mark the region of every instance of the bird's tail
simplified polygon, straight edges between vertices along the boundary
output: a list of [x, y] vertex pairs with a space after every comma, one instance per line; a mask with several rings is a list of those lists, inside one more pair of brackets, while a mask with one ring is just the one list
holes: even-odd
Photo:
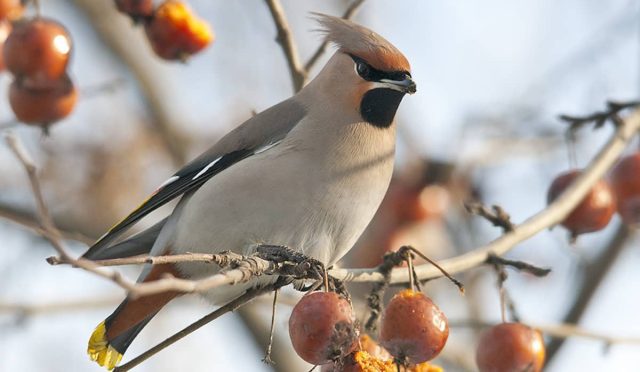
[[[138, 334], [163, 306], [179, 295], [179, 292], [163, 292], [134, 299], [125, 299], [112, 314], [97, 326], [89, 339], [87, 351], [91, 359], [109, 370], [113, 369], [120, 361], [126, 350]], [[155, 265], [144, 280], [146, 282], [158, 279], [165, 273], [170, 273], [177, 276], [174, 268], [170, 265]]]

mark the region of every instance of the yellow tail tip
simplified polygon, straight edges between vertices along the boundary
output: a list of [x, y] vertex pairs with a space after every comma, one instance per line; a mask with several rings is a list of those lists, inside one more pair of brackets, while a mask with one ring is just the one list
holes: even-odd
[[88, 343], [88, 347], [87, 352], [92, 360], [96, 362], [101, 366], [103, 366], [109, 370], [112, 370], [121, 361], [123, 355], [120, 353], [110, 345], [106, 337], [106, 327], [103, 320], [96, 328], [92, 334]]

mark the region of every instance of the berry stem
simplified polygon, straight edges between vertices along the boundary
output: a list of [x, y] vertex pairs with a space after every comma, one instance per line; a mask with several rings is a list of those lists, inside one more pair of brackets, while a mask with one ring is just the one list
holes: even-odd
[[40, 0], [31, 0], [33, 3], [36, 13], [36, 17], [39, 18], [41, 17], [41, 11]]
[[565, 139], [567, 144], [567, 148], [569, 168], [573, 169], [577, 167], [576, 139], [576, 134], [574, 129], [570, 128], [566, 131]]
[[271, 365], [275, 364], [271, 357], [272, 351], [273, 341], [275, 329], [275, 324], [276, 312], [279, 289], [275, 289], [273, 298], [272, 309], [271, 323], [270, 327], [269, 340], [265, 356], [262, 360], [265, 363]]
[[413, 253], [409, 252], [406, 259], [408, 265], [409, 279], [409, 288], [413, 291], [415, 291], [414, 270], [413, 261]]
[[329, 292], [330, 290], [329, 286], [328, 271], [325, 266], [323, 268], [324, 284], [325, 292]]
[[463, 284], [452, 276], [450, 274], [434, 261], [429, 258], [418, 250], [411, 246], [403, 246], [411, 251], [428, 262], [435, 267], [446, 277], [455, 285], [456, 285], [461, 293], [462, 295], [465, 292]]

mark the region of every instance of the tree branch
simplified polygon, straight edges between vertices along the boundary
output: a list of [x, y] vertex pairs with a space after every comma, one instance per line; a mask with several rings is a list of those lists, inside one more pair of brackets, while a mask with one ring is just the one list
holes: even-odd
[[298, 54], [297, 47], [293, 39], [292, 33], [281, 4], [279, 0], [265, 0], [277, 29], [277, 35], [276, 40], [281, 46], [286, 58], [291, 76], [294, 90], [296, 93], [303, 88], [307, 78], [307, 70], [303, 67]]
[[[602, 341], [608, 344], [640, 344], [640, 337], [628, 337], [614, 336], [604, 333], [586, 330], [574, 324], [567, 324], [569, 323], [551, 325], [547, 324], [534, 324], [528, 323], [523, 323], [532, 328], [538, 330], [551, 337], [559, 339], [565, 339], [571, 337], [579, 337], [598, 341]], [[476, 321], [454, 321], [449, 322], [449, 327], [486, 328], [491, 327], [496, 325], [496, 323]]]
[[[37, 220], [37, 217], [33, 215], [33, 212], [22, 210], [13, 206], [2, 204], [0, 204], [0, 217], [6, 220], [22, 226], [41, 236], [43, 235], [43, 230]], [[78, 232], [58, 230], [63, 239], [77, 241], [86, 245], [91, 245], [95, 240], [95, 239]]]

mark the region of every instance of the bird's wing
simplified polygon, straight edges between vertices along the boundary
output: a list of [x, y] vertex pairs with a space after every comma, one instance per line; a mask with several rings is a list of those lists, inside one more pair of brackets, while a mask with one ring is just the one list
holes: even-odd
[[168, 219], [168, 216], [151, 227], [130, 237], [125, 240], [109, 246], [108, 249], [96, 250], [86, 253], [83, 257], [87, 259], [96, 260], [104, 260], [109, 259], [130, 257], [143, 254], [149, 254], [154, 243]]
[[82, 257], [91, 259], [104, 255], [103, 250], [108, 249], [117, 238], [135, 223], [148, 214], [178, 196], [196, 189], [216, 174], [246, 158], [263, 151], [279, 143], [296, 124], [300, 122], [306, 113], [306, 108], [292, 98], [270, 108], [248, 120], [218, 141], [214, 146], [181, 169], [166, 181], [148, 198], [136, 209], [114, 226], [93, 245]]

